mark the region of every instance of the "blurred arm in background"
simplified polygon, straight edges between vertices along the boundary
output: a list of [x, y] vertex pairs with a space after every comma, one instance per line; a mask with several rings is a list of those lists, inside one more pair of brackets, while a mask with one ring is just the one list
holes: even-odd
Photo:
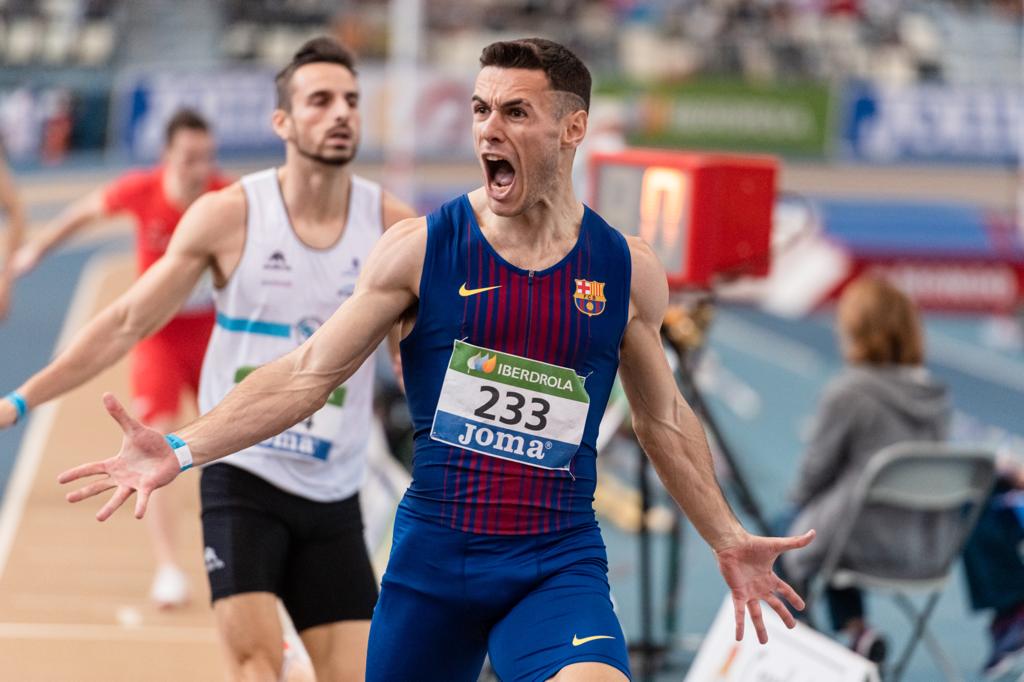
[[[225, 282], [224, 270], [228, 261], [234, 266], [240, 256], [245, 236], [245, 198], [240, 185], [236, 184], [224, 190], [208, 193], [196, 201], [181, 220], [164, 255], [151, 267], [121, 296], [102, 311], [79, 332], [56, 358], [16, 389], [27, 407], [34, 407], [60, 396], [95, 376], [125, 355], [137, 342], [160, 329], [180, 309], [207, 268], [213, 268], [215, 282]], [[13, 425], [19, 417], [13, 402], [0, 399], [0, 429]]]
[[108, 214], [103, 189], [98, 189], [67, 206], [59, 215], [44, 228], [42, 234], [18, 249], [11, 259], [13, 277], [20, 277], [34, 269], [43, 258], [56, 247], [88, 225]]
[[7, 216], [7, 226], [0, 264], [0, 319], [5, 318], [9, 309], [11, 292], [15, 275], [13, 268], [14, 255], [23, 240], [26, 229], [26, 215], [11, 174], [5, 160], [0, 156], [0, 204]]

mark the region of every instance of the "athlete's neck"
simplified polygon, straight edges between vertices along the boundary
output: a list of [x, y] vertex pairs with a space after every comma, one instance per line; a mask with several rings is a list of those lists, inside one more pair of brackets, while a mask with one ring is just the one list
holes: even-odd
[[496, 249], [503, 258], [516, 266], [528, 270], [542, 270], [559, 262], [573, 249], [579, 236], [584, 210], [583, 204], [576, 198], [570, 182], [559, 182], [552, 190], [535, 202], [523, 213], [513, 216], [498, 216], [489, 209], [485, 190], [481, 188], [470, 193], [469, 197], [481, 229], [491, 246]]
[[289, 156], [284, 165], [278, 169], [278, 177], [285, 205], [292, 221], [297, 229], [300, 224], [312, 227], [325, 226], [336, 227], [346, 219], [351, 182], [351, 170], [348, 164], [341, 166], [328, 165], [295, 154]]

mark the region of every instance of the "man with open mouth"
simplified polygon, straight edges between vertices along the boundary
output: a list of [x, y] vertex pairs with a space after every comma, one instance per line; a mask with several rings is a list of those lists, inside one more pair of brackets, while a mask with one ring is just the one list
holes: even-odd
[[[349, 376], [396, 323], [401, 326], [404, 381], [416, 430], [413, 481], [397, 511], [392, 552], [371, 626], [367, 680], [475, 681], [487, 653], [500, 680], [620, 680], [630, 677], [624, 637], [610, 602], [605, 549], [593, 512], [597, 429], [617, 370], [631, 403], [635, 431], [665, 485], [714, 550], [735, 604], [737, 640], [749, 611], [761, 642], [767, 639], [759, 601], [765, 601], [791, 628], [795, 622], [782, 600], [802, 609], [802, 599], [770, 570], [779, 553], [809, 544], [814, 532], [791, 538], [758, 538], [742, 529], [719, 490], [701, 425], [678, 392], [658, 336], [668, 297], [665, 273], [648, 246], [615, 230], [575, 197], [571, 182], [572, 159], [586, 132], [591, 83], [589, 71], [569, 49], [535, 38], [495, 43], [484, 49], [472, 99], [474, 144], [484, 173], [484, 187], [452, 200], [431, 215], [401, 222], [384, 235], [365, 266], [355, 293], [306, 345], [251, 375], [211, 412], [179, 432], [176, 439], [198, 464], [208, 462], [286, 428], [322, 406], [332, 388]], [[62, 473], [62, 483], [102, 473], [119, 489], [102, 513], [104, 519], [136, 489], [140, 515], [150, 492], [178, 476], [178, 460], [160, 435], [143, 429], [117, 413], [127, 438], [119, 456]], [[88, 486], [73, 500], [99, 492]]]

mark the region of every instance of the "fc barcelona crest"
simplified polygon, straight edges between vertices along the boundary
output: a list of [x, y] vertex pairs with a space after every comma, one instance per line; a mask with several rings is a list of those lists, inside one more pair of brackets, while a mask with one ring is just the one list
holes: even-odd
[[604, 295], [604, 291], [605, 283], [580, 279], [575, 279], [575, 285], [574, 302], [577, 309], [582, 313], [589, 316], [593, 316], [600, 315], [605, 309], [607, 301]]

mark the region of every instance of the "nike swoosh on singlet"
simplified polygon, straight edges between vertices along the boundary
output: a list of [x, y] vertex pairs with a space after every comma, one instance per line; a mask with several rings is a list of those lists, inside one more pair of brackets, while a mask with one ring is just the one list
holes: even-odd
[[467, 289], [465, 283], [460, 286], [459, 295], [463, 297], [467, 297], [495, 289], [500, 288], [502, 285], [498, 285], [473, 289]]
[[591, 636], [583, 638], [579, 638], [574, 634], [572, 645], [576, 647], [594, 640], [605, 639], [616, 639], [612, 636], [602, 635]]

